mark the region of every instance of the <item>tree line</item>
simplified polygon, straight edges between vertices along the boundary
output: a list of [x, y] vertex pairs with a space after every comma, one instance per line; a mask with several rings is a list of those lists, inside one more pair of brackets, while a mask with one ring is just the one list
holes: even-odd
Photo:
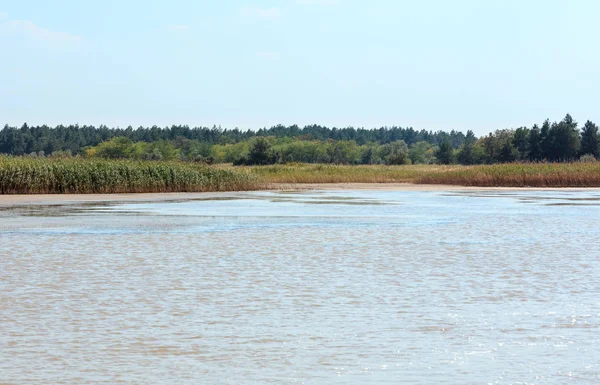
[[56, 151], [69, 151], [73, 154], [83, 154], [84, 148], [94, 146], [116, 137], [124, 137], [136, 142], [174, 141], [178, 139], [185, 139], [210, 144], [233, 144], [246, 141], [253, 137], [286, 137], [304, 140], [317, 140], [354, 141], [359, 145], [373, 142], [383, 144], [403, 140], [409, 145], [423, 140], [436, 145], [445, 141], [451, 142], [456, 148], [463, 144], [465, 136], [462, 132], [454, 131], [447, 132], [441, 131], [436, 132], [423, 130], [418, 131], [412, 128], [392, 127], [383, 127], [376, 129], [369, 129], [349, 127], [343, 128], [330, 128], [318, 125], [309, 125], [302, 128], [296, 125], [288, 126], [279, 125], [257, 130], [225, 129], [216, 126], [191, 128], [186, 125], [175, 125], [163, 128], [156, 126], [134, 128], [130, 126], [126, 128], [109, 128], [103, 125], [98, 127], [73, 125], [50, 127], [45, 125], [39, 126], [31, 126], [24, 124], [20, 127], [13, 127], [6, 125], [0, 132], [0, 153], [19, 155], [44, 152], [44, 154], [51, 154]]
[[280, 125], [255, 131], [247, 130], [181, 126], [140, 128], [110, 129], [105, 126], [37, 126], [5, 127], [0, 132], [0, 153], [31, 156], [76, 156], [157, 160], [170, 160], [177, 159], [210, 163], [265, 164], [294, 162], [352, 164], [423, 164], [434, 163], [487, 164], [526, 161], [534, 162], [547, 161], [557, 162], [599, 158], [600, 142], [597, 125], [588, 120], [580, 129], [569, 113], [563, 120], [556, 122], [545, 121], [540, 125], [499, 130], [479, 138], [472, 133], [417, 130], [412, 128], [386, 127], [375, 129], [352, 128], [331, 128], [315, 125], [302, 127]]
[[472, 136], [467, 135], [464, 143], [456, 154], [446, 148], [444, 155], [443, 163], [456, 162], [463, 164], [504, 163], [519, 161], [529, 161], [533, 162], [546, 161], [556, 162], [577, 160], [582, 157], [590, 158], [597, 158], [600, 154], [600, 141], [597, 125], [588, 120], [580, 130], [577, 123], [568, 113], [562, 121], [552, 123], [547, 119], [541, 125], [535, 124], [531, 128], [523, 127], [500, 130], [478, 139]]

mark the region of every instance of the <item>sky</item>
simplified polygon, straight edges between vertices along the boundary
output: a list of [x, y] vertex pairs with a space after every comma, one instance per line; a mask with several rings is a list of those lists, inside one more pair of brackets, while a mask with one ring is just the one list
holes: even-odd
[[0, 124], [103, 124], [119, 127], [181, 124], [248, 129], [283, 124], [368, 127], [395, 126], [432, 130], [473, 130], [478, 136], [497, 129], [531, 125], [547, 118], [560, 121], [569, 112], [582, 125], [588, 118], [600, 124], [600, 1], [592, 0], [271, 0], [169, 0], [18, 0], [0, 0]]

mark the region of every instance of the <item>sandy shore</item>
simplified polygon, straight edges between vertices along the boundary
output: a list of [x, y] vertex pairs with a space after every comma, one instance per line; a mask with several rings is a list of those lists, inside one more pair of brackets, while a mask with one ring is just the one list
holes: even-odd
[[32, 204], [51, 205], [84, 203], [103, 202], [155, 202], [164, 201], [187, 200], [202, 198], [209, 198], [213, 196], [217, 197], [227, 193], [217, 192], [209, 192], [205, 193], [142, 193], [120, 194], [38, 194], [16, 195], [0, 195], [0, 206], [15, 205], [28, 205]]
[[[234, 195], [244, 192], [209, 192], [205, 193], [155, 193], [113, 194], [62, 194], [0, 195], [0, 206], [25, 205], [54, 205], [102, 202], [143, 202], [176, 201], [215, 197], [221, 197], [225, 194]], [[400, 183], [329, 183], [325, 184], [274, 184], [269, 186], [270, 191], [315, 190], [354, 190], [432, 192], [455, 191], [525, 191], [554, 190], [585, 191], [596, 190], [600, 192], [600, 188], [529, 188], [507, 187], [471, 187], [451, 185], [431, 185]]]

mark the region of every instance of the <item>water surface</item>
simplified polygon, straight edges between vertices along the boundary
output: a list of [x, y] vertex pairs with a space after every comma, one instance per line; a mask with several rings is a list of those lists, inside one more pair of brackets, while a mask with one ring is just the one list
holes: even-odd
[[82, 203], [60, 206], [3, 206], [0, 212], [0, 384], [82, 384], [87, 383], [170, 384], [600, 384], [600, 191], [515, 191], [471, 190], [462, 192], [349, 191], [198, 194], [198, 199], [167, 202]]

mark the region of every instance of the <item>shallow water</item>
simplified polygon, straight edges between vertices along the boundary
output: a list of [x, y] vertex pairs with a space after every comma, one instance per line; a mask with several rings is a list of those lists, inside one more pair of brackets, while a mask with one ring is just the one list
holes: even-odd
[[86, 383], [179, 384], [600, 384], [600, 191], [534, 191], [520, 192], [484, 190], [459, 192], [344, 191], [267, 193], [263, 192], [202, 195], [188, 201], [47, 206], [8, 206], [0, 210], [0, 384], [82, 384]]

